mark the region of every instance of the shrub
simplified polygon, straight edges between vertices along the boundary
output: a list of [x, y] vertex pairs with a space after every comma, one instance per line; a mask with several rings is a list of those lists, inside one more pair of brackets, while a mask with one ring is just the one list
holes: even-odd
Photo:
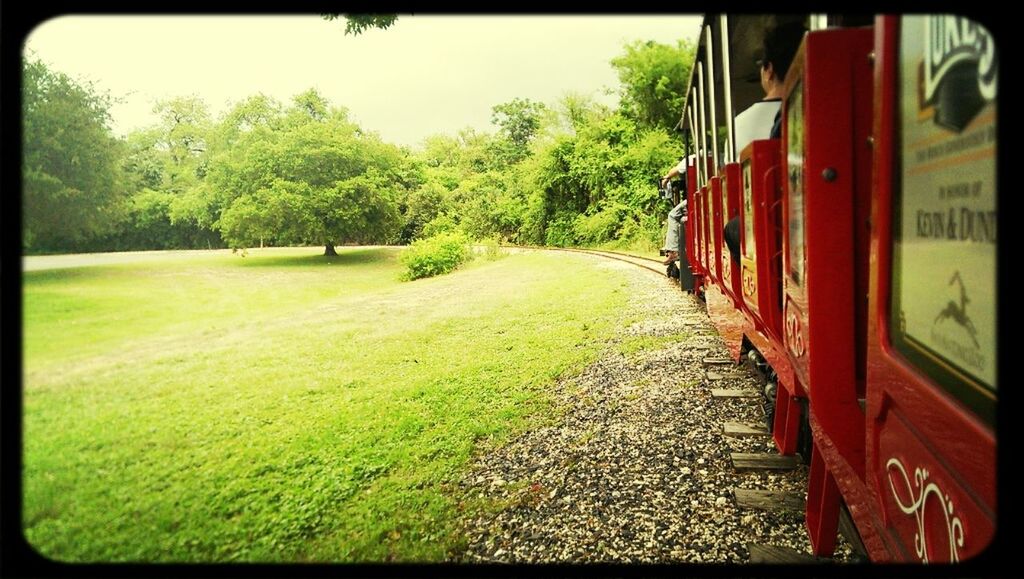
[[574, 222], [575, 237], [584, 244], [599, 244], [614, 239], [624, 219], [629, 210], [626, 206], [618, 203], [613, 203], [604, 207], [598, 212], [592, 215], [579, 215]]
[[576, 244], [575, 234], [573, 226], [575, 215], [570, 212], [561, 212], [556, 214], [555, 218], [548, 221], [545, 233], [545, 245], [561, 247], [571, 246]]
[[505, 251], [501, 248], [500, 243], [497, 237], [491, 237], [481, 241], [478, 243], [484, 247], [483, 254], [484, 259], [491, 261], [496, 260], [504, 256]]
[[433, 237], [446, 232], [456, 231], [457, 225], [453, 219], [446, 215], [442, 214], [437, 216], [425, 224], [420, 235], [420, 239], [425, 239]]
[[455, 232], [445, 232], [429, 238], [416, 241], [403, 251], [399, 258], [400, 263], [406, 266], [406, 271], [402, 276], [404, 280], [413, 280], [448, 273], [467, 260], [472, 255], [469, 240], [463, 234]]
[[619, 232], [619, 240], [621, 247], [647, 251], [655, 251], [663, 245], [665, 237], [665, 213], [654, 213], [652, 214], [635, 214], [624, 220]]

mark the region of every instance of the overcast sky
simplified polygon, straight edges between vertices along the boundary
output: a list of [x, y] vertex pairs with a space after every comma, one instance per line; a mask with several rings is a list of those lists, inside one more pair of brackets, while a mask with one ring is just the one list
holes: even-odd
[[314, 86], [333, 104], [345, 106], [362, 128], [378, 132], [386, 141], [413, 146], [432, 133], [453, 133], [466, 126], [490, 131], [491, 106], [519, 97], [551, 104], [568, 90], [589, 94], [610, 105], [618, 100], [604, 91], [618, 88], [618, 79], [608, 60], [622, 53], [623, 43], [640, 39], [672, 44], [679, 38], [694, 39], [699, 31], [699, 16], [401, 16], [389, 30], [371, 29], [358, 36], [344, 35], [344, 20], [330, 22], [311, 16], [66, 16], [44, 22], [29, 34], [25, 47], [49, 65], [125, 101], [112, 107], [113, 128], [119, 135], [157, 122], [151, 110], [157, 100], [182, 95], [198, 94], [207, 104], [216, 119], [232, 103], [261, 92], [288, 104], [292, 96]]

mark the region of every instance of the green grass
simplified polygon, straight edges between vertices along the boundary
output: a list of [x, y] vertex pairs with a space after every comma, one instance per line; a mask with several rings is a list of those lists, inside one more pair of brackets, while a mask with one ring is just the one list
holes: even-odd
[[648, 241], [632, 239], [634, 240], [615, 240], [595, 245], [593, 248], [623, 252], [639, 256], [659, 258], [659, 252], [661, 244], [656, 244]]
[[594, 358], [620, 321], [625, 296], [619, 276], [563, 254], [522, 254], [491, 262], [480, 260], [450, 275], [402, 284], [395, 249], [345, 251], [332, 260], [309, 250], [273, 250], [248, 256], [206, 255], [178, 260], [26, 273], [24, 277], [24, 533], [45, 557], [69, 561], [436, 561], [459, 549], [460, 507], [477, 504], [460, 496], [456, 485], [475, 449], [494, 444], [555, 412], [546, 390], [558, 377], [579, 370]]

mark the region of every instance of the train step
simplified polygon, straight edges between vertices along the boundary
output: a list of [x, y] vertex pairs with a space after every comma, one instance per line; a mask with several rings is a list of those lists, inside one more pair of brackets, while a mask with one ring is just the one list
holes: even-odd
[[806, 502], [803, 496], [787, 492], [734, 488], [733, 491], [737, 506], [745, 508], [750, 508], [764, 510], [781, 510], [805, 512]]

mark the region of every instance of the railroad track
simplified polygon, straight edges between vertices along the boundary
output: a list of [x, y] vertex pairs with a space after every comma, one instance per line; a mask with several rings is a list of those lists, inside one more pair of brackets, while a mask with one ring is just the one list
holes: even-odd
[[[732, 358], [708, 356], [702, 359], [705, 375], [703, 381], [710, 391], [711, 399], [727, 407], [739, 399], [762, 398], [761, 390], [766, 378], [751, 365], [739, 365]], [[806, 510], [806, 498], [802, 492], [743, 488], [738, 484], [730, 490], [732, 504], [738, 509], [748, 513], [754, 511], [773, 511], [779, 513], [790, 511], [802, 512]], [[773, 450], [765, 453], [763, 446], [754, 444], [755, 448], [748, 448], [746, 452], [739, 452], [732, 447], [729, 454], [733, 473], [754, 471], [781, 472], [800, 468], [803, 462], [800, 456], [782, 456]], [[750, 563], [777, 563], [790, 564], [831, 562], [835, 559], [814, 557], [806, 551], [799, 551], [790, 546], [747, 542]], [[629, 263], [665, 276], [665, 266], [659, 259], [608, 250], [530, 246], [508, 246], [526, 249], [559, 251], [591, 254]], [[725, 420], [719, 433], [727, 439], [752, 439], [764, 441], [771, 441], [770, 427], [749, 419], [745, 420]], [[843, 557], [850, 562], [866, 562], [868, 557], [846, 508], [840, 512], [839, 534], [849, 544], [850, 554]], [[738, 379], [746, 383], [744, 388], [724, 388], [719, 385]]]
[[[757, 389], [745, 388], [741, 389], [711, 388], [711, 398], [727, 405], [731, 399], [754, 397], [761, 398], [760, 386], [765, 378], [750, 368], [739, 367], [729, 358], [706, 357], [702, 360], [706, 371], [705, 380], [709, 386], [720, 380], [738, 379], [744, 376], [757, 379]], [[805, 496], [781, 491], [751, 490], [737, 487], [733, 489], [733, 501], [737, 508], [745, 511], [756, 510], [781, 512], [790, 510], [805, 511]], [[797, 456], [781, 456], [774, 452], [729, 452], [734, 471], [788, 471], [799, 467], [803, 461]], [[750, 542], [748, 546], [751, 563], [818, 563], [831, 562], [832, 558], [821, 558], [783, 546]], [[607, 250], [568, 248], [532, 247], [539, 249], [591, 254], [626, 262], [665, 275], [665, 265], [658, 259]], [[755, 438], [770, 441], [771, 433], [761, 424], [725, 421], [721, 433], [727, 438]], [[840, 514], [839, 533], [851, 545], [853, 553], [850, 562], [867, 562], [866, 551], [845, 508]]]
[[665, 265], [658, 259], [634, 255], [626, 253], [607, 250], [584, 249], [572, 248], [543, 248], [550, 250], [589, 254], [596, 255], [629, 263], [649, 270], [663, 276], [666, 274]]

